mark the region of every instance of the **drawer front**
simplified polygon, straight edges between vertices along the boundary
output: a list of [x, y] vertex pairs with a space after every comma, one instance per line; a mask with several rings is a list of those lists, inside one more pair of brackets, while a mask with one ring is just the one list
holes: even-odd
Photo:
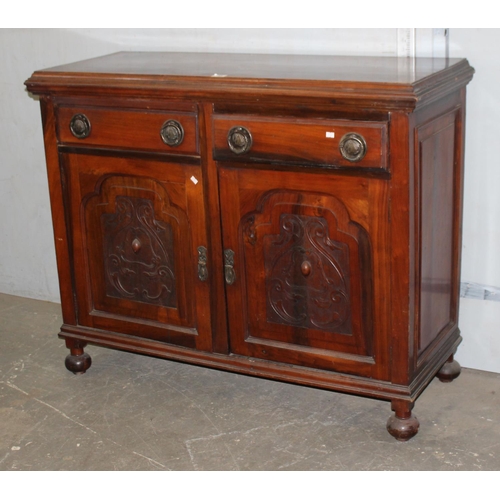
[[58, 129], [59, 139], [62, 144], [84, 146], [91, 146], [152, 151], [186, 155], [198, 155], [199, 151], [196, 113], [161, 111], [153, 111], [149, 112], [92, 107], [62, 107], [58, 108]]
[[264, 161], [274, 163], [292, 163], [297, 164], [354, 168], [358, 167], [382, 169], [387, 169], [387, 122], [363, 122], [344, 120], [318, 120], [259, 118], [244, 116], [220, 115], [214, 117], [214, 156], [216, 160]]

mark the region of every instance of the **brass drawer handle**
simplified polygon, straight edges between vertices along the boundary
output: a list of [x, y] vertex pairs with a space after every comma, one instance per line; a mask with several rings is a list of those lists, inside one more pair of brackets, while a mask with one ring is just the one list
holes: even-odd
[[361, 160], [366, 154], [367, 150], [367, 146], [365, 141], [362, 135], [355, 133], [349, 133], [343, 136], [339, 144], [339, 148], [341, 153], [344, 158], [351, 162], [357, 162]]
[[181, 144], [184, 138], [184, 130], [182, 126], [178, 121], [174, 120], [167, 120], [162, 126], [160, 131], [160, 135], [163, 142], [169, 146], [175, 147]]
[[234, 153], [239, 155], [247, 153], [251, 149], [253, 140], [250, 131], [244, 127], [240, 126], [235, 127], [231, 128], [228, 134], [227, 140], [229, 147]]
[[83, 139], [89, 136], [91, 131], [91, 125], [89, 119], [83, 114], [76, 114], [71, 119], [69, 127], [71, 132], [75, 137], [79, 139]]

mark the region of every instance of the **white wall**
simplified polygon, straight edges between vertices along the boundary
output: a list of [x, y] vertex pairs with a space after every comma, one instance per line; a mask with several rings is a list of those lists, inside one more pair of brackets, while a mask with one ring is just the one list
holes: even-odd
[[500, 95], [498, 91], [500, 83], [500, 64], [498, 56], [498, 48], [500, 44], [500, 29], [450, 29], [450, 57], [467, 57], [476, 71], [474, 78], [468, 87], [466, 155], [462, 260], [462, 281], [492, 286], [498, 295], [489, 295], [489, 300], [461, 298], [461, 328], [464, 341], [456, 357], [462, 365], [494, 372], [500, 372], [500, 280], [500, 162], [498, 153], [500, 132]]
[[[25, 92], [23, 82], [35, 70], [122, 50], [210, 51], [382, 55], [398, 55], [398, 29], [273, 29], [0, 29], [0, 292], [59, 302], [59, 297], [44, 160], [42, 133], [38, 103]], [[500, 44], [500, 29], [454, 29], [450, 31], [450, 57], [467, 57], [476, 70], [476, 74], [468, 89], [465, 205], [462, 280], [500, 288], [500, 261], [496, 258], [500, 244], [500, 199], [498, 195], [500, 176], [496, 138], [500, 135], [500, 126], [497, 118], [500, 114], [500, 98], [497, 89], [500, 82], [500, 66], [494, 52]], [[464, 341], [456, 357], [463, 366], [500, 373], [500, 301], [463, 298], [461, 302], [461, 325]], [[417, 53], [422, 53], [419, 39], [417, 35]]]

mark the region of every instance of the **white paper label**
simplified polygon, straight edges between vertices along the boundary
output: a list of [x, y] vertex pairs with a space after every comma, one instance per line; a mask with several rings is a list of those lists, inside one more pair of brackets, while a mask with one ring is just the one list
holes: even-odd
[[326, 138], [334, 138], [335, 136], [335, 132], [331, 132], [327, 131], [326, 134]]
[[198, 181], [195, 176], [193, 176], [189, 179], [196, 185], [198, 182]]

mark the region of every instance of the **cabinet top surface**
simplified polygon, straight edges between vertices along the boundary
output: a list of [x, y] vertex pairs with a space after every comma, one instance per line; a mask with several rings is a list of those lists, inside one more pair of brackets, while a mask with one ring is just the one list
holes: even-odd
[[465, 59], [453, 59], [331, 56], [319, 55], [279, 55], [223, 53], [127, 52], [118, 53], [64, 65], [35, 72], [26, 82], [27, 89], [34, 94], [75, 95], [99, 95], [155, 97], [168, 95], [177, 97], [225, 99], [230, 95], [239, 99], [269, 98], [281, 100], [311, 98], [327, 99], [331, 102], [355, 101], [371, 107], [412, 109], [421, 101], [428, 101], [466, 85], [471, 80], [474, 70]]
[[152, 76], [162, 77], [173, 76], [212, 78], [337, 81], [342, 82], [364, 82], [398, 84], [412, 84], [465, 61], [463, 59], [425, 58], [370, 57], [313, 55], [276, 55], [225, 53], [130, 52], [119, 52], [113, 54], [50, 68], [37, 73], [58, 75], [80, 73], [80, 74]]

